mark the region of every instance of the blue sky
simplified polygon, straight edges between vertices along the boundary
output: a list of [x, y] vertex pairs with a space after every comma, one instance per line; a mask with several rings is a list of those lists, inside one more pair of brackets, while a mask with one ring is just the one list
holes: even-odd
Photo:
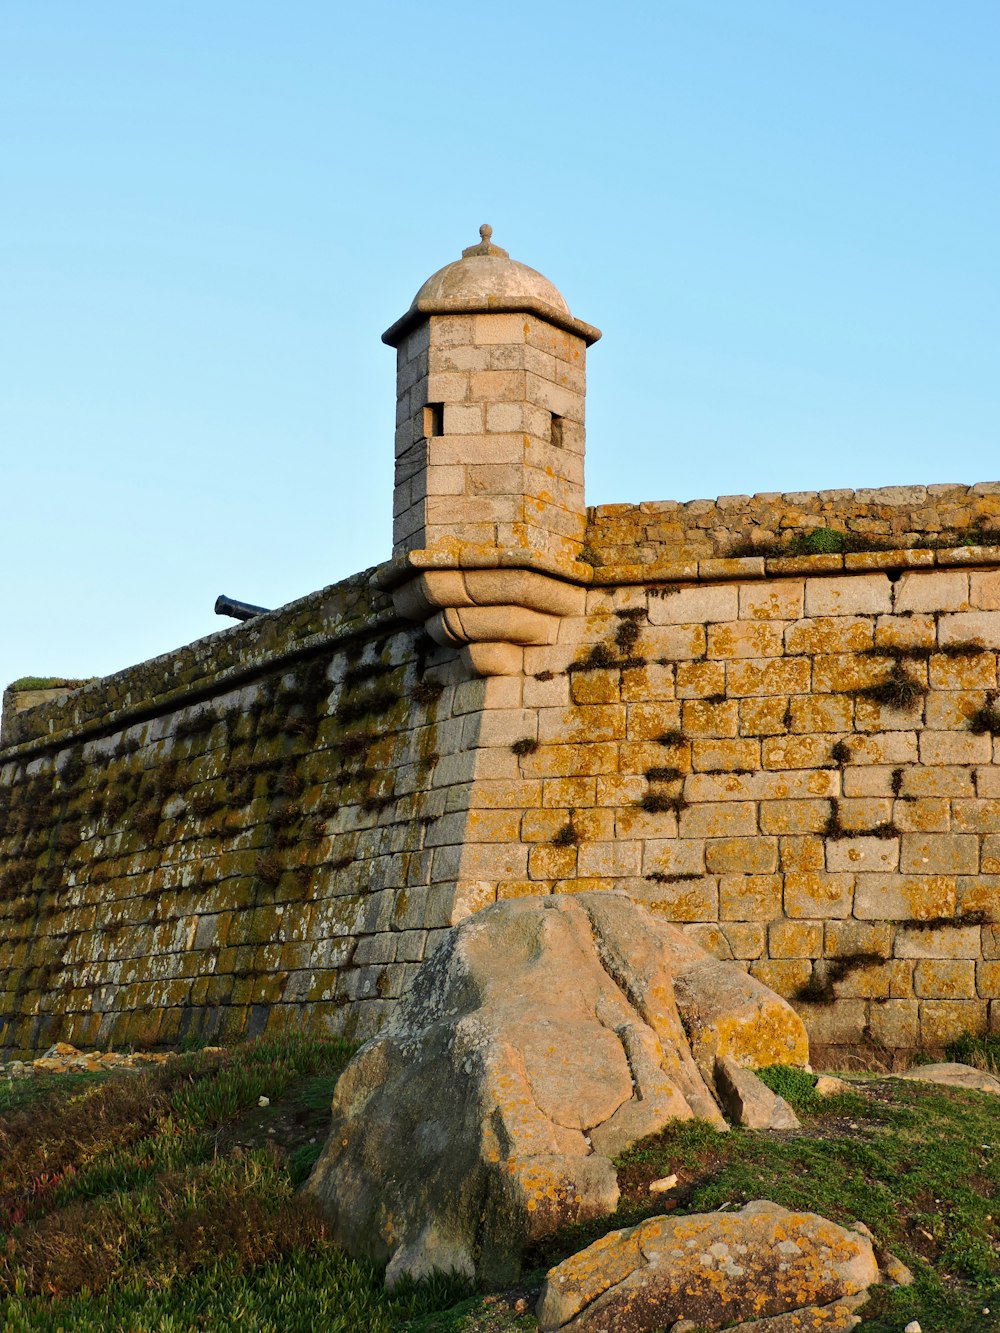
[[367, 7], [308, 0], [0, 1], [0, 682], [25, 674], [102, 675], [224, 626], [211, 612], [217, 592], [274, 606], [389, 556], [394, 359], [378, 339], [427, 276], [493, 223], [497, 242], [554, 280], [577, 315], [605, 330], [589, 359], [587, 492], [589, 503], [1000, 477], [1000, 92], [1000, 9], [993, 0], [946, 5], [918, 0], [666, 0], [633, 2], [381, 3]]

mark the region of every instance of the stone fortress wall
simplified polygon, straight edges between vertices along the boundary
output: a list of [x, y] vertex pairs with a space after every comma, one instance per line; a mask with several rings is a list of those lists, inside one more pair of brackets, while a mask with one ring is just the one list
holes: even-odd
[[362, 575], [247, 623], [8, 719], [11, 740], [0, 757], [0, 1048], [25, 1051], [61, 1038], [80, 1044], [165, 1044], [187, 1037], [224, 1038], [310, 1024], [360, 1037], [373, 1032], [429, 945], [425, 921], [447, 923], [456, 846], [427, 842], [428, 829], [439, 819], [461, 844], [467, 786], [462, 739], [474, 742], [484, 682], [455, 678], [439, 648], [399, 618]]
[[807, 1021], [818, 1064], [856, 1056], [890, 1062], [964, 1033], [1000, 1029], [1000, 551], [1000, 483], [583, 508], [585, 355], [600, 333], [575, 318], [548, 280], [510, 259], [488, 236], [434, 277], [384, 338], [399, 351], [395, 551], [386, 564], [186, 648], [25, 710], [6, 709], [0, 765], [0, 1047], [31, 1050], [54, 1041], [168, 1044], [186, 1036], [233, 1037], [296, 1024], [364, 1037], [374, 1032], [444, 928], [501, 897], [621, 889], [792, 1000]]

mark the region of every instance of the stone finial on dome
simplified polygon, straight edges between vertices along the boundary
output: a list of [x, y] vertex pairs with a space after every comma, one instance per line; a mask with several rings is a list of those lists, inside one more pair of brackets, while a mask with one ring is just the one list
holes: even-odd
[[472, 256], [488, 256], [509, 258], [509, 252], [498, 246], [492, 244], [493, 227], [489, 224], [485, 223], [479, 227], [480, 244], [463, 249], [462, 254], [463, 259]]

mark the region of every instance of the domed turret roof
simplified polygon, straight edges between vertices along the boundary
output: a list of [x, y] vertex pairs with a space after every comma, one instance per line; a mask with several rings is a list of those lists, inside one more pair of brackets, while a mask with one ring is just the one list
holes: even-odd
[[395, 347], [405, 334], [425, 317], [434, 314], [522, 312], [532, 313], [583, 338], [590, 345], [601, 336], [599, 330], [573, 317], [565, 300], [554, 284], [537, 271], [509, 257], [508, 252], [492, 243], [492, 228], [486, 223], [480, 229], [481, 243], [463, 250], [462, 257], [438, 270], [419, 289], [407, 313], [383, 334], [383, 341]]

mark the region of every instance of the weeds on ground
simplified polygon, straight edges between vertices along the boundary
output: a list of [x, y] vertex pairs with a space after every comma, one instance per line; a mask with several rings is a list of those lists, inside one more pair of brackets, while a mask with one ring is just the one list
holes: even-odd
[[[982, 1310], [1000, 1310], [1000, 1119], [991, 1096], [898, 1081], [872, 1081], [847, 1094], [824, 1099], [815, 1095], [814, 1077], [796, 1069], [777, 1067], [759, 1072], [765, 1083], [791, 1103], [804, 1124], [801, 1131], [764, 1135], [735, 1129], [724, 1136], [697, 1122], [675, 1123], [622, 1156], [618, 1163], [622, 1197], [615, 1217], [567, 1231], [537, 1247], [530, 1258], [546, 1267], [616, 1226], [633, 1225], [642, 1218], [673, 1209], [686, 1213], [740, 1207], [751, 1199], [765, 1198], [790, 1208], [814, 1211], [842, 1224], [863, 1220], [883, 1244], [912, 1268], [916, 1280], [912, 1288], [874, 1288], [857, 1333], [897, 1333], [910, 1319], [918, 1319], [926, 1333], [970, 1333], [991, 1327]], [[678, 1175], [679, 1185], [672, 1199], [648, 1195], [649, 1182], [670, 1174]]]
[[[142, 1073], [114, 1073], [0, 1082], [0, 1326], [5, 1330], [184, 1333], [210, 1327], [289, 1333], [409, 1330], [414, 1333], [524, 1333], [537, 1327], [531, 1313], [503, 1297], [476, 1297], [462, 1281], [444, 1278], [386, 1292], [378, 1269], [348, 1259], [327, 1236], [323, 1220], [296, 1191], [326, 1139], [331, 1091], [351, 1049], [339, 1042], [299, 1037], [259, 1041], [227, 1051], [191, 1053]], [[762, 1080], [792, 1104], [803, 1123], [802, 1130], [766, 1135], [735, 1129], [722, 1136], [704, 1122], [675, 1122], [619, 1159], [620, 1205], [614, 1216], [562, 1231], [527, 1254], [527, 1290], [550, 1266], [612, 1229], [664, 1211], [695, 1212], [738, 1207], [754, 1197], [820, 1213], [842, 1223], [861, 1220], [915, 1272], [913, 1288], [875, 1288], [858, 1333], [894, 1333], [915, 1317], [927, 1333], [969, 1333], [989, 1327], [983, 1308], [1000, 1309], [1000, 1128], [995, 1100], [986, 1095], [892, 1080], [871, 1080], [836, 1098], [817, 1097], [814, 1077], [794, 1068], [760, 1070]], [[966, 1038], [949, 1048], [949, 1057], [995, 1069], [1000, 1062], [1000, 1038]], [[680, 1182], [670, 1196], [648, 1194], [649, 1181], [672, 1173]]]

